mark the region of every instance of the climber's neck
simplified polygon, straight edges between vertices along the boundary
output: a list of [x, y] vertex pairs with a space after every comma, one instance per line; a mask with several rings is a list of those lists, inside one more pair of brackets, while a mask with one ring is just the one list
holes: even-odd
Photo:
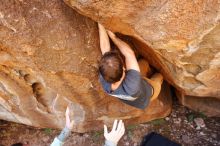
[[115, 83], [111, 84], [111, 90], [113, 91], [117, 89], [120, 85], [124, 79], [125, 77], [125, 72], [124, 70], [121, 78], [120, 81], [119, 81]]

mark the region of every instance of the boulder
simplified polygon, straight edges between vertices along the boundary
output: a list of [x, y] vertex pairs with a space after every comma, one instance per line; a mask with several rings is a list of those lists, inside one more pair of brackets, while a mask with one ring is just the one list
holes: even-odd
[[[121, 0], [102, 1], [92, 0], [64, 0], [68, 5], [82, 14], [102, 24], [107, 28], [115, 32], [119, 32], [130, 37], [140, 54], [146, 58], [150, 64], [163, 74], [164, 78], [187, 98], [191, 97], [198, 98], [198, 100], [193, 100], [193, 105], [205, 97], [215, 98], [216, 100], [220, 100], [220, 18], [220, 4], [218, 0], [205, 1], [203, 0], [190, 1], [184, 0], [160, 0], [156, 1], [148, 0], [141, 1]], [[195, 109], [191, 102], [187, 104], [181, 102], [185, 105], [193, 109]]]
[[69, 7], [62, 0], [47, 0], [43, 1], [35, 0], [13, 0], [9, 1], [2, 1], [0, 7], [0, 119], [11, 121], [42, 128], [46, 127], [63, 129], [65, 122], [65, 110], [67, 105], [71, 104], [73, 108], [71, 110], [75, 123], [73, 131], [78, 132], [85, 132], [93, 130], [103, 129], [103, 124], [112, 124], [113, 119], [124, 119], [126, 124], [136, 124], [167, 116], [171, 110], [171, 98], [169, 85], [165, 82], [163, 85], [162, 91], [158, 99], [151, 103], [146, 110], [140, 110], [124, 104], [120, 101], [112, 97], [106, 95], [103, 91], [98, 80], [97, 63], [101, 55], [99, 45], [99, 39], [97, 27], [97, 23], [86, 17], [79, 14]]
[[220, 100], [214, 97], [201, 97], [185, 95], [180, 92], [176, 90], [177, 99], [178, 98], [180, 103], [190, 108], [195, 110], [196, 111], [208, 116], [209, 117], [219, 117], [220, 113], [220, 107], [219, 109], [220, 101]]

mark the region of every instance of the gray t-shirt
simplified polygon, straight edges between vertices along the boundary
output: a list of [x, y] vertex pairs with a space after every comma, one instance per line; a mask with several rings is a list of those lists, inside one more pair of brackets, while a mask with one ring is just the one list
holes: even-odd
[[111, 83], [106, 82], [100, 73], [100, 81], [105, 91], [106, 92], [110, 95], [118, 98], [124, 102], [124, 103], [128, 104], [137, 108], [144, 109], [146, 108], [148, 104], [153, 93], [152, 86], [145, 80], [141, 78], [140, 72], [139, 72], [135, 70], [131, 69], [126, 72], [125, 78], [116, 90], [112, 91], [111, 88]]

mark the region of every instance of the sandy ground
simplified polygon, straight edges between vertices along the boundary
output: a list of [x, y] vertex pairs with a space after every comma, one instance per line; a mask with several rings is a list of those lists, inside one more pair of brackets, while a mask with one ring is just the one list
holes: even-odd
[[[166, 118], [157, 120], [142, 124], [136, 125], [132, 125], [126, 126], [126, 134], [123, 136], [118, 145], [121, 146], [138, 146], [141, 141], [143, 136], [151, 132], [155, 132], [160, 134], [176, 142], [186, 146], [191, 146], [195, 145], [204, 146], [220, 146], [220, 118], [207, 118], [204, 114], [200, 113], [196, 113], [182, 106], [177, 103], [173, 104], [173, 110], [171, 114]], [[38, 129], [31, 127], [19, 124], [4, 121], [0, 121], [0, 146], [9, 146], [14, 143], [20, 142], [27, 143], [31, 146], [48, 146], [53, 141], [54, 137], [58, 135], [60, 131], [51, 129]], [[99, 146], [103, 145], [104, 140], [103, 131], [96, 131], [82, 134], [76, 133], [72, 133], [66, 142], [64, 146]], [[205, 123], [202, 125], [194, 122], [198, 119]]]

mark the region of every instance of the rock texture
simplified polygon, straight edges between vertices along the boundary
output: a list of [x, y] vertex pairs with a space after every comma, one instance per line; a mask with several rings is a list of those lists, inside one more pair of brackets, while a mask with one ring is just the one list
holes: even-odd
[[[174, 86], [175, 86], [178, 91], [187, 96], [185, 98], [187, 99], [190, 95], [198, 99], [193, 101], [195, 105], [201, 98], [202, 100], [206, 97], [213, 97], [217, 100], [220, 100], [220, 4], [218, 0], [212, 0], [208, 1], [202, 0], [191, 1], [187, 0], [156, 0], [158, 1], [146, 0], [139, 1], [123, 0], [100, 1], [94, 0], [63, 0], [69, 5], [80, 13], [89, 17], [98, 22], [103, 24], [107, 28], [113, 31], [119, 32], [130, 36], [139, 51], [150, 63], [152, 65], [162, 72], [166, 80]], [[191, 103], [182, 103], [194, 109], [196, 109]]]
[[204, 114], [208, 116], [217, 117], [219, 117], [220, 113], [220, 107], [219, 109], [220, 101], [220, 100], [216, 98], [212, 97], [206, 97], [198, 98], [197, 96], [193, 96], [185, 95], [182, 93], [178, 91], [176, 91], [176, 94], [180, 102], [181, 103], [186, 106], [199, 112]]
[[1, 0], [0, 11], [0, 118], [6, 120], [25, 124], [38, 127], [63, 128], [65, 123], [64, 116], [65, 110], [68, 104], [73, 104], [71, 111], [73, 112], [75, 121], [74, 131], [79, 132], [84, 132], [103, 128], [103, 123], [110, 124], [116, 118], [125, 119], [126, 124], [132, 124], [144, 122], [158, 118], [162, 118], [170, 113], [171, 107], [170, 89], [168, 84], [164, 83], [159, 99], [151, 103], [149, 107], [145, 111], [139, 110], [124, 104], [117, 99], [107, 96], [102, 90], [98, 81], [97, 66], [97, 62], [100, 57], [99, 38], [97, 28], [97, 23], [77, 13], [62, 1], [58, 0], [47, 0], [43, 1], [33, 0], [17, 0], [5, 1]]

